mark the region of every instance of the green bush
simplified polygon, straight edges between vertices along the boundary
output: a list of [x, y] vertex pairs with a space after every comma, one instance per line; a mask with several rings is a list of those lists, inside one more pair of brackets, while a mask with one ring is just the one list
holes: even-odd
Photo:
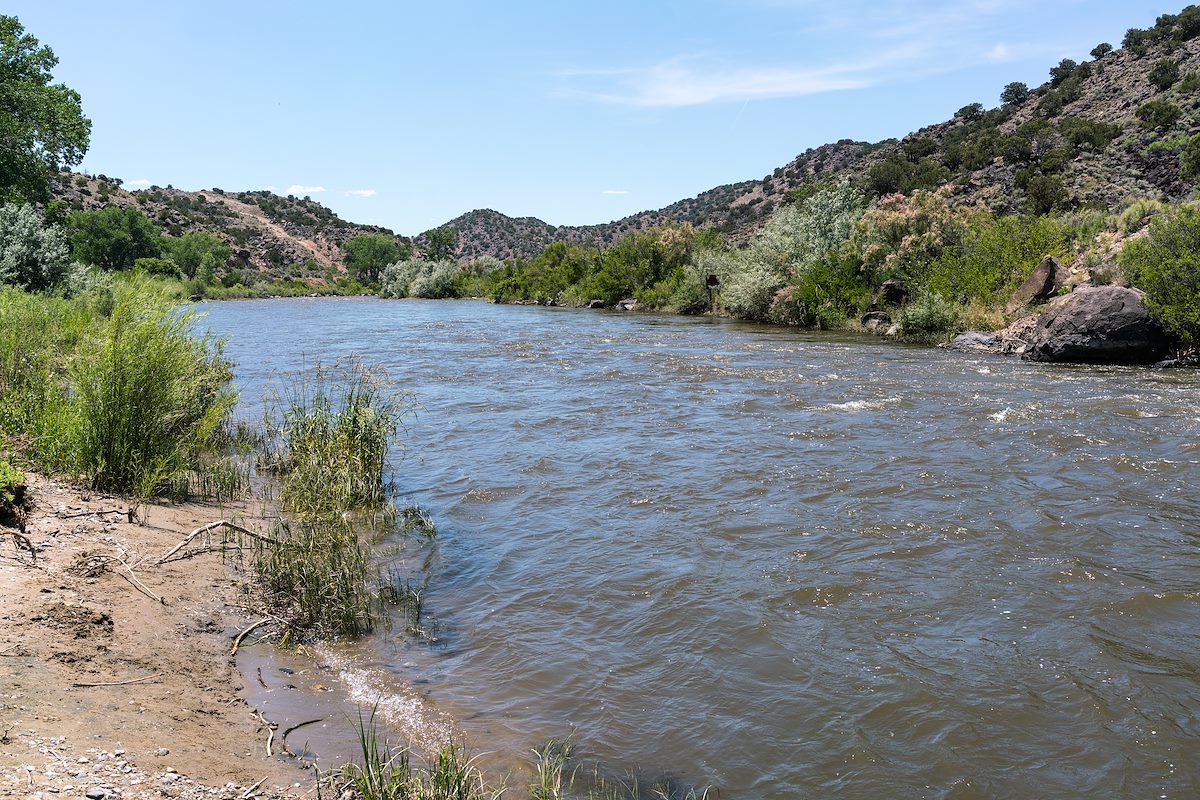
[[1183, 180], [1196, 184], [1200, 184], [1200, 134], [1195, 134], [1188, 139], [1186, 145], [1180, 155], [1180, 175]]
[[1145, 291], [1147, 307], [1166, 329], [1176, 335], [1188, 347], [1200, 347], [1200, 209], [1184, 205], [1172, 214], [1158, 216], [1151, 222], [1148, 236], [1128, 241], [1118, 260], [1123, 272], [1131, 284]]
[[68, 237], [73, 258], [109, 271], [132, 269], [137, 259], [160, 256], [160, 234], [153, 222], [138, 209], [132, 206], [111, 206], [97, 210], [72, 213], [67, 220]]
[[932, 264], [925, 287], [929, 292], [964, 302], [976, 301], [987, 304], [1003, 301], [1037, 266], [1045, 256], [1067, 257], [1067, 233], [1061, 222], [1049, 217], [992, 216], [984, 215], [973, 219], [959, 247], [944, 250]]
[[1148, 77], [1151, 84], [1160, 91], [1166, 91], [1180, 79], [1179, 63], [1175, 61], [1165, 59], [1157, 62], [1151, 70]]
[[0, 517], [13, 511], [13, 504], [19, 501], [24, 492], [25, 486], [25, 475], [4, 459], [0, 459]]
[[902, 309], [898, 319], [901, 335], [914, 340], [925, 341], [947, 340], [960, 331], [963, 312], [960, 306], [933, 292], [925, 292]]
[[1136, 117], [1140, 120], [1142, 127], [1152, 130], [1169, 127], [1177, 121], [1181, 113], [1179, 107], [1169, 101], [1161, 100], [1151, 100], [1139, 106], [1135, 113]]
[[46, 291], [66, 277], [69, 261], [66, 241], [59, 228], [43, 226], [41, 217], [32, 205], [7, 204], [0, 208], [0, 283], [32, 291]]

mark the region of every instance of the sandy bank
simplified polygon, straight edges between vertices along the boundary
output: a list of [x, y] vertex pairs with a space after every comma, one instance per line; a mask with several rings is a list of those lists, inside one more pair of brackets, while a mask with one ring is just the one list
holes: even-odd
[[30, 475], [32, 510], [24, 531], [32, 551], [9, 532], [0, 538], [0, 796], [118, 798], [273, 798], [314, 796], [312, 777], [292, 760], [266, 756], [267, 726], [243, 699], [245, 686], [229, 652], [234, 638], [255, 619], [244, 609], [235, 568], [215, 553], [159, 565], [159, 558], [195, 528], [238, 511], [200, 505], [159, 505], [149, 508], [146, 524], [129, 524], [126, 504], [111, 497], [87, 496], [64, 484]]

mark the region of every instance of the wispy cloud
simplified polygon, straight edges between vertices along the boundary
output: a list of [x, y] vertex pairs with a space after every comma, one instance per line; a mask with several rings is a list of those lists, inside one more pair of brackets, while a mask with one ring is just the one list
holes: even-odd
[[582, 70], [566, 73], [565, 77], [599, 83], [602, 88], [576, 91], [580, 95], [602, 101], [644, 107], [681, 107], [717, 102], [735, 102], [756, 99], [797, 96], [864, 87], [870, 83], [859, 67], [837, 66], [813, 69], [784, 67], [734, 67], [702, 63], [703, 59], [692, 57], [678, 57], [641, 69], [601, 70]]
[[[835, 4], [806, 0], [754, 0], [766, 24], [797, 31], [795, 53], [803, 54], [769, 64], [728, 51], [676, 54], [642, 66], [569, 70], [558, 73], [569, 88], [567, 94], [596, 101], [640, 107], [678, 107], [792, 97], [861, 89], [910, 78], [952, 71], [987, 61], [1012, 61], [1036, 47], [1033, 40], [1015, 48], [996, 41], [997, 22], [1035, 7], [1034, 0], [932, 0], [915, 3], [911, 0], [842, 0]], [[826, 46], [833, 39], [847, 43], [835, 51]]]
[[606, 189], [601, 192], [601, 194], [606, 195], [627, 195], [631, 193], [627, 190], [611, 189]]
[[301, 194], [311, 194], [320, 193], [326, 191], [325, 187], [321, 186], [307, 186], [295, 184], [288, 187], [285, 191], [286, 194], [294, 195]]
[[149, 179], [143, 178], [133, 180], [129, 181], [127, 185], [132, 186], [150, 186], [151, 182]]
[[374, 189], [353, 189], [344, 191], [343, 194], [347, 196], [365, 198], [376, 196], [379, 193]]

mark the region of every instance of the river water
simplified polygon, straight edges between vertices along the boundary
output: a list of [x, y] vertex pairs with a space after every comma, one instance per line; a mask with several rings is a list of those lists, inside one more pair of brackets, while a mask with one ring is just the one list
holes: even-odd
[[723, 798], [853, 797], [858, 798], [1196, 798], [1200, 790], [1200, 372], [1054, 366], [896, 345], [869, 337], [809, 333], [702, 319], [489, 305], [480, 302], [295, 299], [206, 305], [209, 327], [228, 336], [247, 416], [255, 416], [270, 374], [353, 353], [385, 366], [419, 402], [394, 476], [402, 494], [426, 506], [440, 526], [436, 542], [410, 551], [430, 573], [424, 607], [437, 622], [435, 642], [392, 631], [343, 652], [357, 675], [382, 675], [419, 688], [422, 704], [449, 718], [495, 762], [516, 764], [549, 738], [574, 733], [577, 751], [603, 765], [720, 789]]

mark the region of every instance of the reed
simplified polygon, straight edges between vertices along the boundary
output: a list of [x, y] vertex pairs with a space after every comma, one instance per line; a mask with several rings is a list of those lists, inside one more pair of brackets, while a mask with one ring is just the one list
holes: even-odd
[[347, 358], [330, 365], [320, 364], [275, 392], [268, 409], [267, 436], [259, 466], [280, 476], [279, 499], [282, 507], [300, 519], [326, 519], [335, 515], [379, 508], [387, 497], [385, 481], [389, 450], [394, 444], [410, 405], [407, 394], [392, 389], [388, 376], [381, 368], [369, 367], [356, 358]]
[[360, 712], [357, 729], [361, 763], [348, 763], [332, 773], [329, 779], [339, 793], [349, 792], [362, 800], [498, 800], [504, 793], [504, 787], [491, 787], [485, 781], [480, 771], [463, 749], [453, 744], [445, 745], [436, 752], [425, 767], [415, 765], [408, 748], [395, 745], [378, 735], [375, 714], [374, 709], [366, 719]]

